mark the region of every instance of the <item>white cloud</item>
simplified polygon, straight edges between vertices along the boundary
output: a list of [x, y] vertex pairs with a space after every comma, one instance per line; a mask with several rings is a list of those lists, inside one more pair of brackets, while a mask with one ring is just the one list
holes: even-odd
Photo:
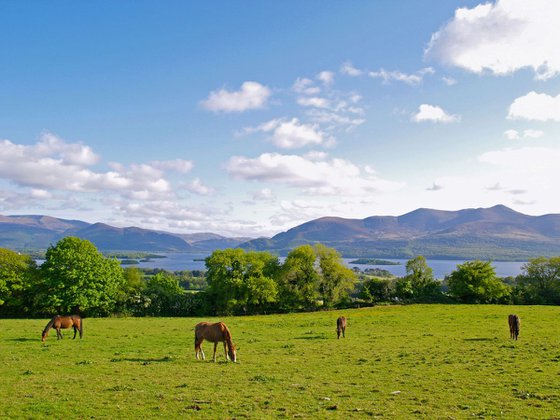
[[448, 86], [452, 86], [456, 84], [457, 84], [457, 80], [453, 78], [447, 76], [443, 76], [445, 77], [442, 77], [442, 81]]
[[212, 188], [205, 185], [203, 183], [199, 178], [195, 178], [193, 181], [185, 185], [185, 189], [193, 193], [204, 196], [210, 195], [214, 193], [214, 191]]
[[425, 54], [429, 57], [434, 57], [449, 65], [457, 66], [472, 72], [479, 73], [488, 71], [496, 75], [505, 75], [524, 68], [532, 68], [537, 79], [545, 80], [560, 74], [560, 26], [558, 22], [560, 15], [560, 2], [553, 0], [499, 0], [494, 3], [481, 4], [471, 9], [463, 8], [456, 9], [454, 18], [437, 32], [433, 34]]
[[523, 136], [527, 138], [539, 138], [543, 136], [544, 135], [544, 131], [540, 130], [528, 129], [523, 131]]
[[258, 201], [271, 201], [275, 199], [275, 197], [271, 189], [269, 188], [263, 188], [253, 193], [253, 200]]
[[354, 67], [351, 62], [345, 62], [341, 67], [340, 71], [341, 73], [352, 77], [356, 77], [361, 76], [364, 72], [361, 70]]
[[435, 182], [433, 182], [432, 186], [426, 188], [427, 191], [438, 191], [443, 189], [444, 188], [443, 186], [438, 184]]
[[302, 106], [307, 107], [323, 108], [328, 108], [330, 107], [330, 103], [327, 99], [319, 97], [301, 97], [303, 98], [298, 98], [297, 103]]
[[509, 148], [502, 150], [486, 152], [479, 157], [479, 161], [498, 166], [511, 168], [518, 172], [544, 172], [549, 173], [549, 180], [557, 179], [560, 174], [560, 168], [558, 164], [560, 160], [560, 148], [532, 147], [524, 147], [522, 148]]
[[298, 78], [293, 84], [292, 88], [295, 92], [309, 95], [313, 95], [318, 94], [321, 90], [319, 87], [315, 86], [313, 81], [307, 78]]
[[513, 129], [509, 129], [505, 131], [504, 134], [509, 140], [517, 140], [521, 138], [521, 137], [518, 131]]
[[205, 109], [216, 112], [241, 112], [249, 110], [263, 108], [266, 104], [268, 99], [271, 95], [271, 90], [267, 87], [257, 82], [251, 81], [247, 81], [242, 84], [240, 90], [231, 92], [224, 89], [216, 91], [212, 91], [207, 99], [200, 103]]
[[383, 69], [376, 71], [369, 72], [369, 76], [373, 78], [381, 78], [383, 81], [383, 83], [389, 83], [392, 81], [397, 81], [402, 82], [409, 85], [416, 85], [421, 84], [425, 75], [434, 73], [434, 68], [428, 67], [418, 71], [413, 74], [409, 74], [403, 73], [399, 71], [393, 71], [389, 72]]
[[384, 191], [390, 191], [402, 187], [401, 183], [383, 180], [374, 176], [363, 174], [360, 168], [348, 161], [341, 159], [332, 159], [328, 161], [312, 161], [296, 155], [284, 155], [273, 153], [265, 153], [256, 158], [250, 158], [239, 156], [232, 157], [227, 166], [227, 170], [232, 177], [249, 181], [272, 182], [303, 189], [305, 193], [317, 195], [353, 195]]
[[334, 140], [320, 130], [318, 125], [314, 124], [305, 124], [300, 122], [298, 118], [293, 118], [289, 120], [276, 119], [266, 122], [255, 128], [246, 128], [244, 132], [253, 132], [258, 131], [271, 133], [270, 141], [275, 145], [280, 148], [290, 149], [303, 147], [311, 145], [331, 145]]
[[335, 76], [334, 72], [330, 71], [322, 71], [315, 77], [319, 80], [325, 85], [328, 86], [332, 85], [334, 82], [334, 76]]
[[193, 167], [193, 162], [188, 160], [178, 159], [173, 160], [165, 161], [154, 161], [150, 163], [153, 167], [158, 169], [165, 170], [173, 170], [182, 173], [187, 173], [191, 171]]
[[427, 104], [421, 104], [418, 112], [412, 116], [412, 121], [417, 122], [422, 122], [429, 121], [439, 123], [449, 123], [456, 122], [460, 121], [460, 116], [454, 115], [450, 115], [440, 107]]
[[540, 94], [533, 91], [526, 95], [515, 99], [509, 108], [508, 117], [510, 119], [523, 119], [541, 121], [560, 121], [560, 94], [555, 97], [544, 94]]

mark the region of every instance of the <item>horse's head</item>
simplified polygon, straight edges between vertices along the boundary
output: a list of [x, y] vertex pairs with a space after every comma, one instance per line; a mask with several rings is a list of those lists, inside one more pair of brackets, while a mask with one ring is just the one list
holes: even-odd
[[231, 361], [236, 362], [236, 347], [233, 343], [231, 346], [228, 346], [228, 355]]
[[42, 333], [42, 337], [41, 341], [44, 342], [45, 342], [46, 339], [48, 335], [48, 332], [47, 331], [43, 331]]

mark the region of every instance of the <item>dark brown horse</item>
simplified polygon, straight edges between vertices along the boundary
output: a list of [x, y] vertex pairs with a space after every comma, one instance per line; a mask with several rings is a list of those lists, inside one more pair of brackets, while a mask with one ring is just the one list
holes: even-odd
[[345, 333], [346, 327], [347, 324], [346, 319], [344, 316], [340, 316], [337, 320], [337, 338], [340, 339], [341, 333], [343, 337], [345, 337]]
[[83, 334], [83, 322], [80, 316], [78, 315], [63, 316], [57, 315], [51, 319], [44, 329], [42, 333], [42, 341], [45, 341], [51, 328], [55, 328], [57, 332], [57, 339], [62, 339], [63, 337], [60, 331], [62, 329], [74, 328], [74, 334], [73, 339], [76, 339], [76, 334], [79, 330], [80, 338], [82, 338]]
[[520, 329], [520, 317], [514, 314], [510, 314], [508, 317], [508, 321], [510, 332], [510, 338], [513, 339], [517, 340], [518, 338], [519, 333]]
[[236, 349], [233, 343], [231, 334], [226, 325], [222, 322], [213, 323], [205, 322], [200, 322], [195, 327], [195, 350], [196, 358], [199, 359], [199, 353], [204, 361], [205, 355], [201, 347], [202, 341], [207, 340], [214, 343], [213, 361], [216, 362], [216, 352], [218, 343], [223, 342], [226, 360], [229, 359], [236, 363]]

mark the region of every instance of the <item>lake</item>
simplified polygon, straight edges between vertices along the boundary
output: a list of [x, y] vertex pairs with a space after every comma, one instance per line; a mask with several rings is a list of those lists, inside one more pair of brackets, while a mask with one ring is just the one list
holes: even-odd
[[[135, 265], [127, 265], [124, 267], [155, 268], [159, 268], [171, 271], [190, 270], [205, 270], [205, 264], [204, 259], [210, 254], [206, 253], [164, 253], [165, 258], [159, 258], [148, 261], [141, 262]], [[370, 268], [378, 268], [387, 270], [396, 276], [405, 276], [407, 259], [385, 259], [388, 261], [398, 262], [400, 265], [382, 265], [350, 264], [356, 258], [344, 258], [343, 261], [350, 268], [357, 267], [363, 270]], [[465, 262], [465, 260], [433, 260], [427, 259], [428, 266], [432, 268], [435, 278], [442, 279], [456, 269], [456, 266]], [[525, 262], [495, 261], [492, 263], [498, 277], [516, 276], [522, 272], [521, 267]]]

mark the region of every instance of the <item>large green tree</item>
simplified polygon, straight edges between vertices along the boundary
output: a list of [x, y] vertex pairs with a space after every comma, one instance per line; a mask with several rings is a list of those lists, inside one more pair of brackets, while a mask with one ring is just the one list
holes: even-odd
[[507, 302], [511, 292], [510, 287], [504, 284], [501, 280], [496, 277], [495, 271], [490, 262], [485, 262], [478, 260], [466, 262], [457, 266], [457, 269], [450, 274], [447, 279], [450, 295], [460, 301], [466, 303], [492, 303]]
[[214, 312], [221, 314], [244, 313], [251, 313], [263, 311], [276, 301], [278, 291], [275, 279], [279, 265], [278, 258], [267, 252], [246, 252], [241, 249], [226, 249], [214, 251], [206, 260], [207, 273], [206, 278], [208, 284], [207, 295]]
[[517, 277], [517, 281], [525, 302], [525, 303], [544, 304], [560, 304], [560, 257], [544, 258], [546, 257], [539, 257], [531, 260], [522, 266], [523, 273]]
[[310, 245], [302, 245], [292, 250], [287, 256], [282, 266], [281, 273], [278, 280], [280, 291], [280, 307], [284, 310], [293, 310], [310, 309], [316, 306], [318, 297], [317, 293], [317, 289], [319, 282], [319, 275], [315, 268], [316, 255], [314, 248]]
[[105, 315], [113, 311], [118, 294], [124, 282], [123, 271], [118, 260], [105, 258], [91, 242], [75, 237], [66, 237], [47, 250], [45, 262], [40, 266], [45, 288], [45, 310], [51, 313], [58, 312], [67, 313], [76, 311], [89, 315]]
[[34, 260], [30, 257], [5, 248], [0, 248], [0, 313], [8, 315], [12, 315], [19, 314], [20, 316], [26, 313], [31, 309], [28, 300], [30, 290], [36, 282], [37, 274], [37, 268]]
[[434, 279], [432, 270], [428, 265], [424, 256], [417, 256], [406, 263], [406, 275], [398, 279], [395, 284], [396, 296], [401, 299], [415, 301], [422, 301], [434, 299], [441, 293], [440, 283]]
[[323, 306], [328, 308], [348, 297], [348, 293], [353, 289], [357, 279], [356, 275], [352, 270], [345, 266], [339, 254], [335, 249], [327, 247], [318, 243], [315, 247], [315, 251], [318, 259], [319, 275], [318, 287], [319, 295], [323, 302]]

